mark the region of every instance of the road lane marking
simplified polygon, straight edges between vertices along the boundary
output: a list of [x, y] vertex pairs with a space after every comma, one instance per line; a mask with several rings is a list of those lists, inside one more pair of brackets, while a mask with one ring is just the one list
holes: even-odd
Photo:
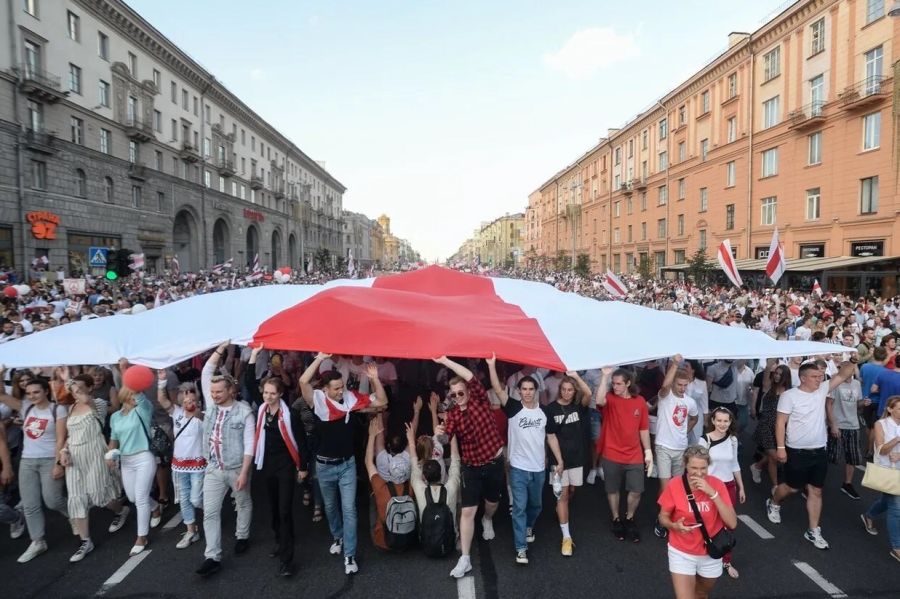
[[457, 579], [458, 599], [476, 599], [474, 576], [464, 576], [464, 577]]
[[123, 581], [152, 551], [148, 549], [138, 555], [130, 557], [117, 571], [104, 582], [101, 588], [95, 596], [99, 597], [104, 595], [117, 585]]
[[832, 583], [823, 577], [821, 574], [808, 564], [800, 561], [792, 560], [793, 565], [802, 572], [824, 591], [830, 595], [834, 599], [846, 598], [849, 596]]
[[168, 530], [177, 527], [183, 520], [180, 510], [176, 515], [171, 518], [163, 527], [163, 530]]
[[761, 538], [766, 540], [776, 538], [770, 532], [758, 523], [749, 515], [741, 514], [743, 515], [738, 515], [738, 519], [754, 532]]

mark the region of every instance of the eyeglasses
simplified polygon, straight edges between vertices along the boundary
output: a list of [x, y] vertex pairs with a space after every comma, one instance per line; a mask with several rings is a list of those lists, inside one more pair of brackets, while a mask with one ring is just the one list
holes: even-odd
[[185, 393], [197, 394], [197, 390], [195, 389], [183, 389], [182, 392]]
[[465, 397], [467, 392], [463, 391], [458, 391], [460, 392], [449, 392], [448, 397], [452, 399]]

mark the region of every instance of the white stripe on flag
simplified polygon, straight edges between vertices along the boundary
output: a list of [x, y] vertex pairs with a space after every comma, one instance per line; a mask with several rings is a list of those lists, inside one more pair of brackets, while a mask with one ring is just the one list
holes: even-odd
[[742, 284], [742, 280], [734, 262], [730, 240], [725, 238], [719, 246], [717, 257], [719, 263], [731, 283], [739, 288]]

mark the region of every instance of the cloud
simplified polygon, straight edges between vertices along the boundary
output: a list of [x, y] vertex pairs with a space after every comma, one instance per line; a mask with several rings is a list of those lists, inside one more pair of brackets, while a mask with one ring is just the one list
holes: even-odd
[[572, 79], [583, 79], [592, 75], [597, 71], [618, 62], [639, 56], [640, 50], [633, 33], [620, 34], [610, 28], [594, 27], [575, 32], [558, 51], [543, 55], [543, 63], [553, 70], [561, 71]]

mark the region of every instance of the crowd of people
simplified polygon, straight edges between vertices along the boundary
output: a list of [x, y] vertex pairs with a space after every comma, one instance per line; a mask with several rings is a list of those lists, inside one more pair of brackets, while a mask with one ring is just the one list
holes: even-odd
[[[313, 522], [325, 520], [331, 534], [330, 554], [342, 556], [345, 574], [357, 573], [357, 484], [367, 480], [375, 513], [369, 532], [374, 546], [392, 553], [418, 547], [432, 558], [460, 554], [449, 575], [460, 578], [472, 570], [471, 551], [477, 528], [485, 541], [492, 541], [500, 504], [508, 504], [513, 533], [512, 559], [526, 566], [544, 504], [544, 487], [552, 488], [562, 557], [573, 556], [576, 544], [568, 506], [580, 486], [602, 484], [608, 500], [611, 534], [621, 542], [639, 542], [647, 531], [667, 540], [669, 566], [676, 597], [706, 597], [722, 573], [738, 578], [731, 537], [749, 480], [772, 487], [765, 511], [772, 524], [781, 524], [780, 507], [794, 495], [805, 493], [808, 522], [801, 534], [819, 550], [830, 546], [822, 530], [822, 493], [830, 463], [843, 465], [840, 490], [853, 501], [861, 498], [853, 483], [853, 468], [869, 460], [900, 473], [900, 368], [897, 355], [899, 299], [699, 287], [683, 282], [627, 279], [630, 301], [741, 327], [756, 328], [778, 338], [831, 342], [836, 347], [828, 354], [780, 360], [685, 360], [679, 355], [640, 364], [563, 373], [489, 360], [443, 357], [421, 361], [239, 347], [226, 340], [210, 352], [155, 373], [122, 359], [118, 364], [22, 369], [3, 373], [7, 391], [0, 395], [0, 522], [9, 524], [11, 537], [31, 539], [18, 561], [25, 563], [46, 552], [44, 508], [66, 516], [78, 541], [70, 560], [79, 563], [95, 549], [87, 521], [92, 508], [110, 510], [109, 534], [120, 532], [134, 515], [135, 539], [130, 555], [144, 552], [170, 503], [178, 503], [185, 527], [175, 547], [183, 550], [203, 540], [206, 551], [196, 574], [209, 577], [221, 569], [223, 554], [222, 508], [229, 490], [238, 513], [231, 552], [237, 556], [249, 550], [251, 521], [265, 513], [272, 523], [272, 556], [282, 577], [294, 574], [294, 496], [298, 493]], [[61, 282], [33, 280], [28, 293], [5, 293], [1, 343], [73, 321], [147, 309], [184, 297], [270, 282], [227, 272], [144, 277], [139, 274], [117, 281], [89, 279], [83, 295], [67, 296]], [[885, 494], [859, 517], [868, 534], [878, 534], [878, 518], [886, 515], [891, 557], [900, 562], [900, 495]], [[533, 270], [485, 274], [526, 277], [606, 300], [601, 280]], [[649, 478], [658, 479], [656, 522], [635, 521]], [[254, 510], [251, 486], [261, 487], [269, 506]], [[752, 461], [739, 456], [739, 438], [757, 447]]]

